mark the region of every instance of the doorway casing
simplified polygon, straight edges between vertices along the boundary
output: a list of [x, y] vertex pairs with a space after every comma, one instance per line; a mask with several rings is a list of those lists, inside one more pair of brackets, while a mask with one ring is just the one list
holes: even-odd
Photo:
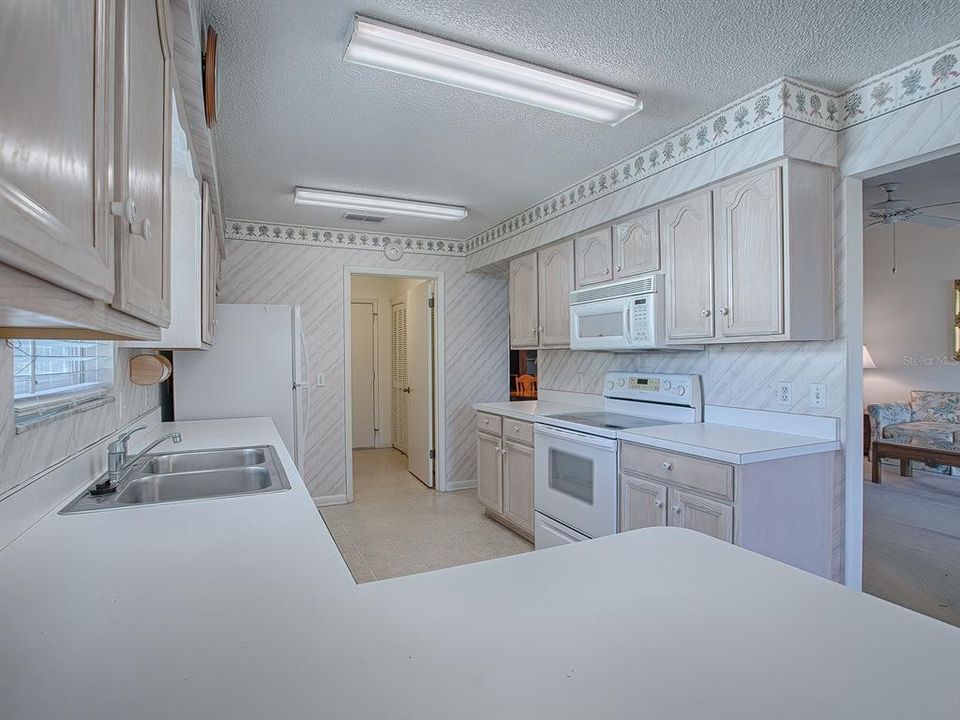
[[352, 413], [352, 383], [348, 375], [351, 364], [351, 334], [350, 313], [352, 276], [356, 275], [434, 280], [434, 306], [436, 350], [434, 359], [436, 366], [435, 420], [434, 427], [438, 429], [435, 441], [435, 484], [438, 491], [447, 491], [446, 437], [442, 429], [446, 426], [445, 385], [445, 327], [445, 314], [444, 273], [440, 271], [360, 266], [345, 266], [343, 280], [344, 293], [343, 297], [344, 361], [345, 457], [346, 494], [347, 502], [353, 502]]

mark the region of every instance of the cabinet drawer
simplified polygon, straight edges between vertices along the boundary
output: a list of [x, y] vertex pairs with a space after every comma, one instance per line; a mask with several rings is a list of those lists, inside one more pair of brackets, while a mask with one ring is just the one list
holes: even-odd
[[534, 441], [533, 432], [533, 423], [522, 421], [504, 417], [502, 420], [502, 431], [503, 437], [525, 444], [532, 445]]
[[476, 423], [479, 430], [499, 436], [502, 429], [501, 422], [502, 420], [500, 416], [482, 412], [478, 412]]
[[660, 479], [670, 483], [680, 485], [728, 500], [734, 500], [733, 480], [734, 476], [733, 466], [652, 448], [623, 443], [621, 447], [621, 468], [626, 471]]

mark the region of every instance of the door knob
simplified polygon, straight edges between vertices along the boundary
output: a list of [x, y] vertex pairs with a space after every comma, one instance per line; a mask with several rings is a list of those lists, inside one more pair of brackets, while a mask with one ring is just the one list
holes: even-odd
[[701, 315], [704, 317], [708, 317], [711, 315], [711, 311], [709, 309], [706, 309], [702, 310]]
[[[402, 392], [405, 393], [409, 394], [411, 392], [411, 388], [409, 387], [404, 387], [406, 388], [402, 388]], [[485, 420], [485, 423], [488, 423], [488, 420]]]

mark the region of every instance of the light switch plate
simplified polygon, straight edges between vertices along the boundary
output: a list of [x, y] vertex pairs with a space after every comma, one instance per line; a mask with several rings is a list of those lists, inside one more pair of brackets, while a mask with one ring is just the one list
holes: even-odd
[[825, 408], [825, 385], [821, 383], [811, 383], [809, 387], [810, 395], [810, 403], [813, 408]]
[[777, 404], [788, 406], [793, 405], [792, 396], [792, 382], [779, 382], [777, 386]]

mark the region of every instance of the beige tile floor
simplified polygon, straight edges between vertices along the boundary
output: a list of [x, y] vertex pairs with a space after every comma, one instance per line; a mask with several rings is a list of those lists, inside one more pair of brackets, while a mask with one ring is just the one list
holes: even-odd
[[532, 544], [494, 521], [486, 517], [473, 489], [449, 492], [438, 492], [426, 487], [407, 471], [405, 456], [394, 449], [354, 450], [354, 503], [323, 507], [320, 511], [356, 581], [361, 583], [423, 572], [531, 551]]

